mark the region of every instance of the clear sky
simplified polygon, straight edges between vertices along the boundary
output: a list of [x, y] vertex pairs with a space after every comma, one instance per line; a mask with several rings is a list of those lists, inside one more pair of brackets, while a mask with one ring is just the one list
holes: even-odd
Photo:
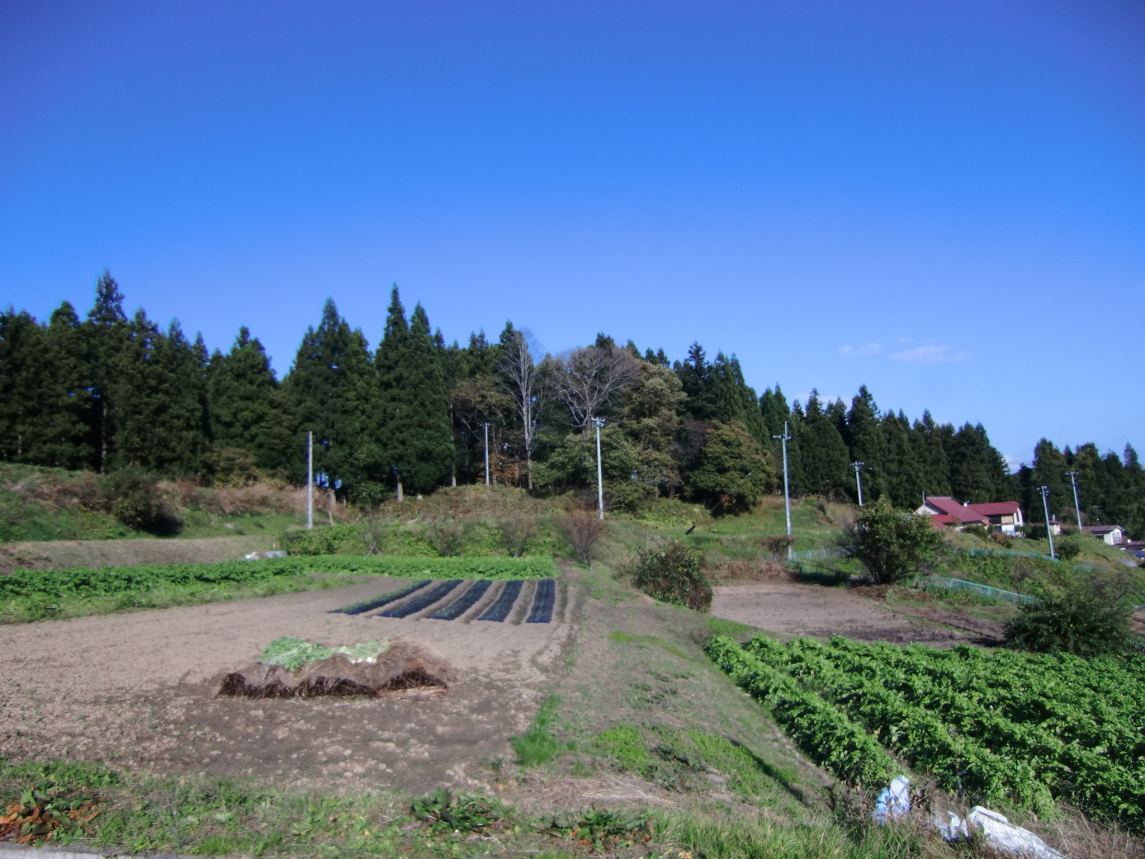
[[44, 318], [66, 298], [85, 314], [105, 266], [119, 282], [129, 305], [165, 325], [173, 317], [224, 352], [244, 323], [264, 342], [281, 376], [328, 295], [374, 345], [381, 335], [390, 286], [397, 282], [408, 309], [419, 300], [449, 341], [481, 328], [494, 338], [509, 317], [553, 352], [585, 344], [599, 331], [683, 358], [691, 342], [737, 355], [756, 390], [779, 383], [789, 397], [852, 395], [865, 382], [881, 407], [983, 425], [1011, 461], [1029, 460], [1038, 437], [1120, 451], [1128, 440], [1145, 453], [1145, 3], [1135, 0], [875, 0], [832, 2], [573, 0], [374, 2], [36, 0], [0, 3], [0, 300]]

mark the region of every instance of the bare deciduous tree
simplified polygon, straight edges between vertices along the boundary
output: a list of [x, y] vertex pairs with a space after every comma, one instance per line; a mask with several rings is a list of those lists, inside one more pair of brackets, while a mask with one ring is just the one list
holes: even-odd
[[573, 425], [579, 431], [586, 431], [592, 418], [601, 414], [615, 396], [640, 378], [639, 361], [629, 350], [610, 345], [600, 346], [594, 345], [567, 352], [552, 360], [552, 376], [555, 392], [568, 408]]
[[527, 329], [512, 330], [512, 335], [503, 345], [502, 357], [498, 368], [501, 385], [512, 399], [517, 413], [522, 423], [522, 435], [526, 461], [528, 488], [532, 490], [531, 456], [535, 441], [537, 418], [540, 410], [543, 390], [538, 383], [539, 365], [535, 357], [539, 352], [539, 345]]

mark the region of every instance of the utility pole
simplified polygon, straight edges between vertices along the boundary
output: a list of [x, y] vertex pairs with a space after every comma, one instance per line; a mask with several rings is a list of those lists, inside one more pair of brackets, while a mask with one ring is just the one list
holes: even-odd
[[1038, 490], [1042, 496], [1045, 515], [1045, 518], [1051, 558], [1056, 560], [1056, 556], [1054, 548], [1052, 528], [1048, 506], [1048, 500], [1049, 490], [1047, 486], [1043, 485]]
[[1079, 532], [1082, 527], [1082, 522], [1076, 482], [1077, 472], [1071, 472], [1073, 471], [1065, 473], [1071, 478], [1071, 482], [1075, 503], [1076, 521]]
[[858, 503], [861, 508], [863, 505], [863, 498], [861, 484], [861, 468], [866, 464], [862, 462], [853, 462], [849, 464], [855, 468], [856, 479], [858, 495]]
[[490, 484], [488, 436], [489, 423], [487, 422], [483, 424], [484, 430], [484, 483], [487, 488]]
[[792, 527], [790, 501], [789, 486], [787, 442], [793, 438], [789, 435], [789, 422], [786, 420], [783, 435], [773, 435], [773, 439], [778, 439], [782, 442], [784, 477], [785, 512], [786, 516], [786, 534], [788, 538], [787, 557], [791, 559], [792, 549]]
[[307, 529], [313, 529], [313, 523], [313, 433], [308, 431], [308, 477], [307, 500]]
[[601, 453], [600, 430], [604, 426], [605, 422], [604, 418], [594, 417], [591, 420], [595, 428], [596, 434], [596, 438], [598, 490], [598, 499], [599, 519], [603, 521], [604, 517], [603, 498], [602, 468]]

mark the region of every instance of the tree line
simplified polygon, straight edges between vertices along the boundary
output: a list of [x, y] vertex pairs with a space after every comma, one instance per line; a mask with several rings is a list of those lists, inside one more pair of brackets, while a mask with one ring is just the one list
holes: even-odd
[[97, 283], [95, 303], [83, 321], [67, 301], [43, 323], [12, 307], [0, 315], [0, 459], [102, 473], [135, 466], [165, 476], [240, 483], [266, 473], [300, 484], [307, 478], [307, 436], [312, 432], [315, 480], [341, 496], [368, 507], [395, 495], [484, 480], [487, 448], [490, 480], [546, 493], [586, 490], [596, 484], [596, 419], [603, 419], [600, 435], [605, 492], [614, 508], [638, 511], [660, 497], [681, 497], [728, 511], [749, 508], [765, 494], [783, 488], [779, 437], [787, 425], [789, 477], [793, 493], [857, 498], [856, 462], [865, 499], [888, 498], [896, 507], [918, 507], [924, 495], [952, 495], [960, 501], [1020, 500], [1032, 521], [1043, 519], [1037, 485], [1049, 484], [1056, 514], [1074, 508], [1066, 471], [1078, 471], [1084, 514], [1143, 530], [1145, 479], [1133, 448], [1101, 456], [1093, 444], [1062, 452], [1044, 438], [1035, 449], [1034, 464], [1012, 475], [981, 424], [938, 424], [927, 411], [913, 422], [901, 411], [881, 411], [865, 385], [850, 402], [823, 401], [814, 390], [805, 403], [788, 401], [778, 384], [759, 394], [746, 382], [737, 357], [720, 352], [711, 360], [697, 342], [682, 361], [600, 334], [592, 344], [557, 355], [543, 354], [529, 332], [508, 323], [494, 342], [475, 332], [465, 345], [447, 343], [419, 303], [408, 315], [394, 286], [381, 339], [375, 348], [326, 301], [318, 326], [307, 329], [287, 376], [278, 380], [258, 339], [244, 326], [228, 352], [209, 352], [200, 335], [191, 341], [174, 321], [164, 331], [140, 309], [128, 318], [116, 281], [106, 271]]

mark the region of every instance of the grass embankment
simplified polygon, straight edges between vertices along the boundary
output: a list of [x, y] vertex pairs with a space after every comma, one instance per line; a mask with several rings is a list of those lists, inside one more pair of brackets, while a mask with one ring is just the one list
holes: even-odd
[[458, 578], [477, 579], [540, 579], [555, 573], [552, 558], [428, 558], [320, 556], [226, 562], [215, 564], [184, 564], [93, 569], [85, 567], [51, 571], [18, 571], [0, 578], [0, 624], [108, 613], [115, 611], [200, 604], [311, 590], [322, 590], [355, 583], [362, 576]]

